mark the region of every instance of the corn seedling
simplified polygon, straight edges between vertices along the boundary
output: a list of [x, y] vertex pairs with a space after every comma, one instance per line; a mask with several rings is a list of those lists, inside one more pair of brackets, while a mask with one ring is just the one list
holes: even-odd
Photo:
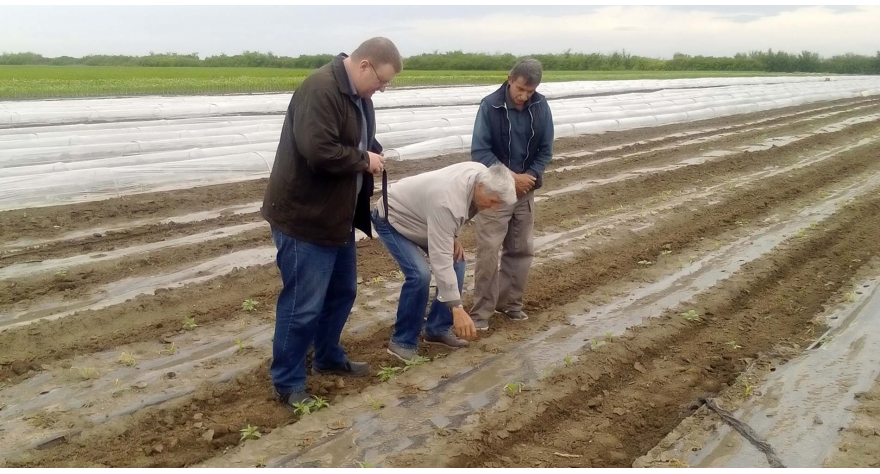
[[663, 250], [661, 253], [661, 255], [665, 256], [669, 255], [673, 253], [672, 250]]
[[684, 268], [684, 265], [682, 260], [680, 258], [678, 261], [678, 269], [681, 270]]
[[365, 398], [366, 403], [374, 410], [378, 411], [385, 407], [385, 404], [380, 400], [378, 400], [369, 395], [368, 394]]
[[313, 404], [314, 411], [318, 411], [322, 409], [327, 408], [330, 406], [329, 402], [325, 399], [321, 397], [315, 397], [314, 402], [314, 406]]
[[67, 276], [68, 272], [66, 269], [62, 269], [55, 273], [55, 275], [63, 278]]
[[236, 343], [238, 348], [238, 352], [243, 352], [245, 349], [245, 347], [243, 342], [240, 338], [235, 340]]
[[594, 338], [594, 339], [591, 340], [591, 346], [593, 351], [597, 351], [599, 350], [600, 342], [599, 340]]
[[566, 367], [569, 367], [571, 364], [571, 359], [569, 355], [566, 355], [564, 359], [564, 363]]
[[725, 343], [733, 350], [737, 350], [742, 348], [742, 346], [737, 344], [736, 341], [732, 340]]
[[258, 305], [258, 302], [252, 299], [248, 299], [243, 301], [241, 305], [241, 309], [247, 312], [255, 312]]
[[245, 428], [240, 429], [240, 441], [256, 440], [261, 438], [261, 434], [257, 426], [252, 426], [249, 423]]
[[417, 355], [410, 360], [405, 362], [406, 367], [407, 369], [411, 367], [418, 366], [422, 365], [430, 361], [430, 359], [426, 357]]
[[694, 257], [692, 256], [690, 257], [689, 258], [689, 263], [692, 264], [694, 263]]
[[641, 260], [637, 263], [640, 265], [645, 266], [649, 266], [653, 264], [651, 261], [645, 260]]
[[403, 272], [399, 270], [397, 272], [396, 270], [396, 275], [399, 280], [405, 280], [405, 276]]
[[381, 367], [377, 375], [380, 381], [381, 382], [385, 382], [389, 380], [398, 373], [403, 371], [403, 368], [394, 366], [396, 367]]
[[605, 340], [608, 342], [613, 342], [613, 337], [612, 333], [608, 332], [606, 332], [605, 335]]
[[523, 383], [518, 382], [516, 383], [508, 383], [503, 387], [503, 391], [506, 395], [510, 396], [514, 396], [522, 391]]
[[160, 355], [166, 355], [170, 356], [175, 354], [176, 350], [176, 345], [177, 344], [173, 343], [160, 351]]
[[198, 327], [193, 316], [186, 316], [183, 321], [182, 325], [183, 329], [188, 331]]
[[680, 314], [686, 320], [692, 322], [699, 322], [701, 319], [699, 315], [693, 310], [688, 311]]
[[747, 396], [750, 396], [752, 391], [753, 387], [752, 385], [746, 385], [744, 394]]
[[119, 358], [118, 362], [128, 367], [133, 367], [137, 364], [135, 359], [133, 355], [124, 351]]
[[854, 303], [856, 300], [856, 294], [852, 292], [851, 293], [847, 293], [845, 296], [846, 301], [850, 303]]
[[373, 468], [375, 467], [371, 464], [367, 462], [363, 462], [357, 461], [357, 467], [360, 468]]
[[802, 229], [798, 231], [796, 235], [797, 238], [803, 238], [805, 235], [805, 233], [803, 229]]
[[260, 456], [254, 466], [254, 467], [259, 468], [264, 468], [266, 467], [265, 456]]

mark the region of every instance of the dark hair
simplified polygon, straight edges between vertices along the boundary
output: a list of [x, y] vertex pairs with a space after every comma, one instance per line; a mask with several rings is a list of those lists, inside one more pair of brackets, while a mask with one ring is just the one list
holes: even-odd
[[511, 70], [509, 74], [511, 81], [515, 81], [519, 78], [525, 78], [526, 82], [526, 85], [533, 85], [540, 84], [542, 77], [542, 65], [538, 60], [529, 58], [518, 61]]
[[390, 64], [394, 69], [396, 73], [400, 73], [403, 68], [403, 63], [402, 58], [396, 46], [389, 39], [382, 37], [376, 37], [364, 41], [351, 55], [352, 60], [356, 61], [367, 60], [371, 62], [375, 68], [385, 64]]

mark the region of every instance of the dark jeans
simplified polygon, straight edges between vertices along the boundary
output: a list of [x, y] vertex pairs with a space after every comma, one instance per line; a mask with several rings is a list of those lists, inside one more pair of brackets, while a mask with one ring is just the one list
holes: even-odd
[[353, 238], [347, 247], [316, 245], [296, 239], [273, 228], [272, 233], [274, 242], [278, 251], [276, 261], [281, 274], [283, 286], [277, 302], [273, 356], [270, 371], [274, 386], [279, 393], [288, 394], [305, 390], [306, 372], [306, 354], [313, 342], [315, 348], [314, 365], [321, 369], [340, 367], [348, 361], [339, 342], [342, 331], [352, 308], [357, 294], [356, 249]]
[[[378, 216], [378, 212], [374, 208], [371, 218], [379, 238], [399, 265], [405, 279], [400, 295], [395, 330], [391, 340], [396, 344], [407, 349], [417, 349], [419, 336], [421, 332], [430, 293], [431, 269], [426, 257], [427, 250], [406, 238], [397, 231], [386, 221]], [[453, 324], [452, 313], [445, 303], [439, 302], [436, 294], [426, 321], [425, 331], [426, 335], [439, 336], [449, 332]], [[466, 267], [466, 261], [453, 262], [460, 292], [462, 288]]]

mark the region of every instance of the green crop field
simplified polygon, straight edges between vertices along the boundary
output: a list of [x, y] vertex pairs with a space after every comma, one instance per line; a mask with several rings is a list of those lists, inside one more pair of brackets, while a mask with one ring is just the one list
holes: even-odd
[[[178, 67], [169, 68], [151, 67], [38, 66], [0, 66], [0, 100], [116, 96], [247, 93], [286, 92], [296, 89], [310, 71], [302, 69]], [[656, 79], [673, 79], [680, 78], [766, 76], [775, 74], [758, 72], [686, 71], [545, 71], [544, 81]], [[393, 87], [481, 84], [501, 83], [507, 74], [501, 71], [405, 71], [394, 80]]]

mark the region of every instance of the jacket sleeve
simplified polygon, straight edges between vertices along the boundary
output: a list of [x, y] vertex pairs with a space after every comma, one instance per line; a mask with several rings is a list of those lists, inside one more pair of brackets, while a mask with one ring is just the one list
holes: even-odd
[[444, 303], [451, 308], [461, 304], [461, 295], [459, 291], [457, 277], [453, 267], [454, 259], [454, 242], [455, 234], [458, 228], [458, 222], [445, 204], [437, 203], [431, 210], [427, 220], [428, 242], [428, 256], [430, 265], [437, 283], [438, 293], [438, 300]]
[[294, 138], [297, 148], [312, 169], [332, 174], [350, 174], [366, 171], [369, 167], [369, 155], [356, 147], [342, 145], [340, 136], [339, 114], [343, 113], [336, 106], [332, 90], [320, 89], [309, 93], [296, 108], [293, 123]]
[[488, 167], [501, 162], [493, 153], [491, 147], [491, 131], [489, 121], [490, 106], [486, 102], [482, 102], [478, 110], [473, 130], [471, 149], [472, 160], [483, 164]]
[[526, 173], [538, 178], [542, 176], [547, 165], [551, 161], [553, 153], [554, 129], [552, 114], [549, 106], [545, 102], [543, 122], [543, 128], [537, 154]]

